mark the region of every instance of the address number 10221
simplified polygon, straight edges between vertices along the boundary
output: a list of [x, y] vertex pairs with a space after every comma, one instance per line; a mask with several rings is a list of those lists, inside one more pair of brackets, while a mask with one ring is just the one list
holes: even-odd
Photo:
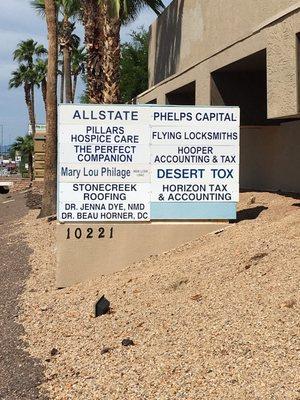
[[94, 238], [103, 239], [105, 238], [112, 239], [114, 234], [114, 230], [113, 227], [107, 228], [101, 227], [97, 228], [93, 228], [89, 227], [84, 229], [79, 227], [75, 228], [70, 228], [70, 226], [67, 230], [66, 235], [66, 239], [73, 239], [71, 238], [80, 239], [92, 239]]

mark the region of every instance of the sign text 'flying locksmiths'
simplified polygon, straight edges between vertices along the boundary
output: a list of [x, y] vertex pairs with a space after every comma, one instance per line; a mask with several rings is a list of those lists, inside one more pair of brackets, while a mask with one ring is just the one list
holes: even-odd
[[60, 222], [83, 221], [148, 221], [152, 219], [223, 219], [234, 218], [239, 194], [239, 109], [235, 107], [189, 107], [145, 106], [59, 105], [58, 166], [58, 213]]

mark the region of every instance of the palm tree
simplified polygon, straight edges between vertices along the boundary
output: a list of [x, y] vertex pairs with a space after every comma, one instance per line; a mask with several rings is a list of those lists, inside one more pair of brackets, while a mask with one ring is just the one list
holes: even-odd
[[46, 112], [47, 108], [46, 98], [47, 94], [47, 68], [48, 60], [41, 60], [41, 59], [36, 62], [35, 67], [36, 78], [36, 82], [38, 86], [41, 86], [42, 95], [44, 103], [45, 109]]
[[35, 135], [35, 112], [34, 87], [36, 83], [35, 76], [33, 72], [35, 62], [48, 53], [44, 46], [39, 44], [32, 39], [29, 39], [24, 41], [19, 42], [16, 49], [13, 54], [14, 60], [22, 64], [28, 69], [29, 73], [28, 72], [27, 77], [31, 76], [32, 81], [28, 81], [30, 88], [31, 101], [32, 115], [30, 121], [32, 128], [33, 135]]
[[62, 22], [59, 22], [58, 27], [59, 47], [63, 54], [63, 72], [65, 91], [65, 99], [66, 103], [72, 102], [72, 83], [71, 66], [72, 54], [75, 49], [79, 46], [80, 39], [77, 35], [73, 33], [75, 29], [75, 23], [71, 23], [68, 18], [67, 14], [64, 14], [64, 18]]
[[58, 42], [57, 9], [56, 0], [45, 0], [45, 10], [48, 34], [48, 60], [47, 83], [47, 100], [46, 125], [47, 135], [46, 140], [45, 163], [44, 186], [44, 190], [42, 202], [42, 207], [40, 217], [56, 214], [56, 171], [57, 149], [57, 64]]
[[102, 93], [103, 103], [109, 104], [120, 103], [120, 36], [121, 22], [125, 9], [123, 12], [124, 7], [127, 7], [127, 4], [122, 4], [127, 0], [102, 0], [102, 14], [104, 51], [103, 54], [103, 80]]
[[[70, 21], [73, 17], [73, 19], [78, 15], [79, 11], [79, 0], [56, 0], [57, 10], [62, 16], [62, 20], [58, 24], [58, 37], [60, 48], [63, 54], [63, 69], [61, 77], [63, 79], [65, 91], [65, 101], [69, 104], [72, 100], [72, 88], [71, 65], [71, 53], [74, 48], [78, 47], [79, 43], [79, 37], [73, 33], [75, 28], [75, 23]], [[32, 0], [31, 3], [36, 10], [43, 16], [45, 15], [45, 0]]]
[[39, 58], [42, 56], [47, 54], [47, 51], [43, 45], [39, 44], [35, 41], [33, 39], [29, 39], [24, 41], [19, 42], [16, 49], [13, 54], [15, 60], [19, 62], [23, 62], [27, 64], [28, 66], [32, 68], [36, 57]]
[[33, 159], [34, 145], [33, 136], [31, 135], [27, 135], [23, 137], [20, 137], [22, 136], [17, 137], [15, 141], [12, 145], [11, 147], [11, 151], [15, 153], [17, 151], [18, 151], [23, 155], [27, 156], [28, 158], [28, 171], [31, 182], [33, 179]]
[[83, 46], [73, 50], [72, 55], [71, 69], [71, 73], [73, 77], [72, 90], [72, 102], [74, 103], [76, 91], [77, 84], [77, 80], [79, 75], [84, 74], [85, 70], [86, 54], [85, 47]]
[[138, 14], [144, 6], [148, 6], [158, 15], [164, 8], [163, 0], [81, 0], [82, 18], [85, 30], [85, 40], [88, 52], [87, 71], [88, 90], [91, 102], [116, 103], [120, 103], [120, 32], [121, 24], [125, 24], [136, 18]]
[[32, 128], [33, 137], [35, 133], [35, 121], [33, 101], [32, 94], [32, 90], [33, 82], [35, 82], [36, 77], [34, 69], [28, 68], [25, 64], [20, 64], [17, 70], [12, 72], [12, 76], [9, 82], [9, 88], [18, 88], [23, 86], [24, 90], [25, 98], [25, 102], [27, 106], [29, 117], [30, 124]]
[[64, 101], [64, 66], [63, 55], [61, 58], [61, 52], [59, 52], [58, 57], [58, 62], [57, 60], [58, 66], [57, 74], [60, 76], [60, 103], [63, 103]]
[[86, 65], [87, 73], [86, 77], [87, 83], [87, 91], [90, 103], [102, 103], [102, 66], [103, 44], [103, 36], [101, 12], [100, 2], [101, 0], [81, 0], [81, 16], [84, 27], [85, 37], [85, 42], [87, 53], [87, 61]]
[[104, 72], [103, 73], [104, 80], [103, 87], [103, 99], [104, 103], [119, 103], [121, 99], [120, 96], [120, 30], [121, 24], [126, 24], [135, 19], [143, 7], [147, 6], [158, 15], [159, 15], [164, 8], [164, 4], [162, 0], [101, 0], [106, 7], [104, 22], [104, 29], [105, 57], [103, 63]]

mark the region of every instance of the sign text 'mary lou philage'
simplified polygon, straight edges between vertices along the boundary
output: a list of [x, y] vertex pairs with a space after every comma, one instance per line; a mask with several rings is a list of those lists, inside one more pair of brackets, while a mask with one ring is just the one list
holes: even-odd
[[145, 106], [59, 105], [58, 161], [58, 218], [60, 222], [91, 221], [106, 221], [135, 222], [166, 219], [230, 219], [236, 217], [236, 204], [239, 194], [239, 107], [199, 107]]

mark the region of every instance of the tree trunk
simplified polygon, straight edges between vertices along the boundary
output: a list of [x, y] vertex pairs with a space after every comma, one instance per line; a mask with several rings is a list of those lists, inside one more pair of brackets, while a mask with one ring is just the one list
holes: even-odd
[[32, 115], [31, 119], [32, 133], [33, 137], [35, 137], [36, 131], [36, 127], [35, 110], [35, 97], [34, 88], [34, 84], [31, 84], [31, 99]]
[[73, 79], [73, 88], [72, 99], [73, 104], [75, 100], [76, 91], [77, 83], [77, 74], [74, 74]]
[[41, 81], [42, 93], [43, 100], [44, 102], [45, 110], [47, 113], [47, 103], [46, 99], [47, 95], [47, 83], [46, 78], [43, 78], [42, 83]]
[[60, 103], [64, 103], [64, 61], [62, 61], [61, 79], [60, 84]]
[[33, 181], [34, 176], [33, 171], [33, 156], [31, 152], [29, 152], [28, 155], [28, 172], [30, 179], [30, 181]]
[[32, 105], [32, 95], [31, 84], [26, 82], [25, 81], [24, 87], [25, 97], [25, 101], [27, 106], [29, 118], [29, 121], [32, 128], [32, 134], [34, 138], [35, 130], [35, 122], [34, 113]]
[[47, 90], [47, 100], [46, 127], [47, 131], [46, 140], [45, 165], [44, 186], [44, 192], [42, 202], [42, 207], [40, 217], [56, 214], [56, 181], [57, 177], [56, 173], [57, 157], [57, 52], [58, 48], [57, 43], [57, 23], [56, 0], [45, 0], [45, 9], [48, 33], [48, 66], [47, 81], [48, 85]]
[[[30, 125], [35, 128], [35, 124], [34, 113], [32, 105], [32, 101], [34, 101], [34, 98], [32, 94], [32, 85], [29, 83], [25, 82], [24, 87], [25, 96], [25, 100], [28, 110]], [[33, 181], [33, 162], [32, 155], [30, 152], [28, 155], [28, 170], [29, 176], [31, 181]], [[32, 128], [32, 137], [34, 138], [35, 131], [36, 130]]]
[[64, 46], [63, 50], [64, 64], [64, 70], [65, 90], [65, 102], [67, 103], [71, 103], [72, 101], [72, 86], [71, 67], [71, 57], [70, 50], [68, 46]]
[[111, 16], [108, 10], [107, 2], [103, 0], [102, 4], [103, 12], [102, 16], [103, 24], [104, 56], [103, 54], [103, 92], [102, 96], [104, 104], [113, 104], [120, 103], [120, 33], [121, 23], [120, 18]]
[[81, 4], [83, 23], [85, 30], [85, 41], [87, 52], [87, 82], [89, 99], [91, 103], [102, 103], [102, 68], [103, 46], [103, 36], [101, 15], [101, 11], [97, 0], [81, 0]]
[[72, 49], [71, 44], [72, 24], [70, 22], [66, 13], [64, 16], [61, 29], [59, 33], [59, 38], [60, 49], [63, 54], [63, 61], [62, 70], [64, 78], [64, 99], [66, 103], [70, 103], [72, 100], [72, 87], [71, 64], [71, 53]]

